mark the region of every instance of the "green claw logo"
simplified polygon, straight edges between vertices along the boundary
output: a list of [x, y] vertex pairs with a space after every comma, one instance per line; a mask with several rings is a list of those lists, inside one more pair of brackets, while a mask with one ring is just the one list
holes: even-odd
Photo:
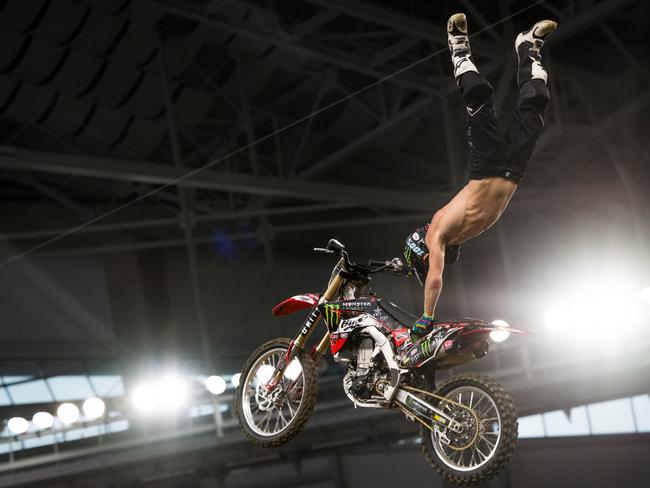
[[326, 304], [324, 308], [325, 308], [325, 319], [330, 327], [337, 327], [340, 321], [341, 314], [340, 305], [336, 304]]

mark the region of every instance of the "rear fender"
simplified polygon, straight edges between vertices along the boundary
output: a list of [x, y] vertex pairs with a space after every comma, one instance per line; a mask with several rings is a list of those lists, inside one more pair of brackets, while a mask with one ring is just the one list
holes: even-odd
[[275, 315], [287, 315], [304, 309], [316, 307], [321, 296], [319, 294], [309, 293], [297, 295], [284, 300], [273, 308], [272, 313]]
[[480, 323], [466, 324], [456, 323], [451, 325], [455, 325], [433, 335], [436, 337], [431, 337], [430, 342], [433, 354], [418, 365], [418, 367], [430, 361], [434, 362], [439, 369], [444, 369], [456, 366], [471, 360], [480, 358], [486, 355], [489, 349], [488, 337], [492, 331], [506, 331], [516, 334], [529, 334], [529, 332], [514, 328], [497, 326], [492, 324]]

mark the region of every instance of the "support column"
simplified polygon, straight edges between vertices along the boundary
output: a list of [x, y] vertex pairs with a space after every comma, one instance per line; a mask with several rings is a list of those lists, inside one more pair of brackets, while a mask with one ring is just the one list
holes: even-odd
[[[213, 370], [209, 335], [207, 331], [204, 308], [202, 302], [195, 241], [193, 229], [194, 221], [191, 206], [191, 200], [188, 188], [179, 186], [178, 188], [181, 211], [181, 223], [184, 233], [192, 291], [197, 319], [197, 326], [201, 343], [205, 370], [207, 374]], [[164, 57], [164, 44], [159, 37], [158, 42], [158, 57], [167, 126], [169, 131], [175, 168], [182, 168], [183, 164], [182, 156], [178, 137], [178, 133], [173, 114], [173, 107], [169, 90], [168, 81]]]

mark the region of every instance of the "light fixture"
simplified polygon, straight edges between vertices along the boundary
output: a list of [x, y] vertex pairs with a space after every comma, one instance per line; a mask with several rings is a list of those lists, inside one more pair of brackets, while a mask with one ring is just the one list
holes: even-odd
[[241, 373], [237, 373], [233, 375], [231, 379], [231, 383], [235, 388], [239, 386], [240, 381], [241, 377]]
[[104, 401], [102, 399], [95, 397], [90, 397], [83, 402], [82, 409], [85, 415], [88, 419], [93, 420], [101, 417], [104, 415], [106, 408]]
[[646, 286], [641, 289], [640, 293], [642, 300], [646, 302], [649, 306], [650, 304], [650, 286]]
[[53, 426], [54, 422], [54, 418], [49, 412], [39, 411], [32, 416], [32, 421], [37, 428], [42, 429], [47, 429]]
[[226, 381], [220, 376], [213, 375], [206, 378], [205, 382], [205, 386], [209, 392], [215, 395], [219, 395], [226, 391], [227, 385]]
[[285, 370], [284, 374], [289, 380], [294, 381], [299, 378], [302, 372], [302, 368], [300, 363], [297, 359], [293, 359], [289, 364]]
[[62, 403], [57, 410], [57, 415], [61, 422], [65, 424], [71, 424], [78, 420], [79, 416], [79, 409], [75, 404], [71, 403]]
[[562, 330], [568, 327], [568, 323], [565, 311], [564, 313], [560, 308], [550, 308], [545, 312], [544, 316], [544, 320], [546, 327], [552, 330]]
[[169, 375], [162, 378], [157, 384], [157, 400], [161, 408], [167, 411], [176, 411], [186, 405], [189, 395], [189, 390], [188, 385], [184, 378], [174, 375]]
[[[499, 343], [504, 341], [510, 336], [510, 332], [506, 330], [494, 331], [490, 332], [490, 338], [495, 342]], [[505, 321], [500, 319], [498, 319], [491, 322], [493, 325], [504, 328], [508, 328], [509, 324]]]
[[135, 408], [139, 411], [145, 413], [151, 412], [158, 404], [157, 397], [155, 389], [149, 384], [142, 383], [134, 388], [131, 395], [132, 402]]
[[28, 430], [29, 426], [29, 422], [25, 418], [21, 417], [13, 417], [8, 420], [7, 425], [8, 429], [15, 435], [23, 434]]
[[260, 366], [256, 374], [256, 379], [261, 383], [265, 384], [269, 382], [275, 371], [275, 368], [270, 365], [267, 364]]

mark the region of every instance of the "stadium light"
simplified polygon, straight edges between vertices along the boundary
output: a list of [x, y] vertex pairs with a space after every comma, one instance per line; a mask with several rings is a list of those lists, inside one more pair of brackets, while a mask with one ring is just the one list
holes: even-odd
[[54, 422], [54, 418], [49, 412], [39, 411], [32, 416], [32, 421], [37, 428], [42, 429], [47, 429], [53, 426]]
[[641, 289], [640, 294], [642, 299], [646, 304], [650, 305], [650, 286], [646, 286]]
[[189, 393], [188, 385], [186, 380], [176, 375], [167, 375], [160, 380], [157, 384], [157, 400], [161, 408], [167, 411], [175, 411], [180, 409], [187, 404]]
[[566, 329], [568, 325], [568, 320], [566, 314], [563, 310], [554, 307], [547, 310], [544, 314], [544, 321], [547, 328], [557, 331]]
[[25, 418], [21, 417], [13, 417], [8, 420], [7, 425], [8, 429], [15, 435], [23, 434], [28, 430], [29, 426], [29, 422]]
[[[510, 331], [504, 330], [502, 331], [494, 331], [490, 332], [490, 339], [498, 343], [505, 341], [510, 335]], [[499, 319], [490, 322], [494, 325], [499, 327], [506, 328], [510, 326], [506, 321]]]
[[256, 374], [256, 378], [259, 382], [264, 384], [268, 383], [273, 375], [275, 368], [270, 365], [267, 364], [260, 366]]
[[207, 390], [214, 395], [219, 395], [225, 392], [227, 385], [226, 381], [220, 376], [212, 375], [207, 377], [204, 384]]
[[131, 399], [134, 407], [140, 412], [147, 413], [155, 409], [158, 403], [155, 389], [149, 384], [142, 383], [135, 387], [132, 392]]
[[233, 375], [231, 379], [231, 383], [235, 388], [239, 386], [240, 381], [241, 377], [241, 373], [237, 373]]
[[101, 417], [104, 415], [106, 408], [104, 401], [102, 399], [95, 397], [90, 397], [83, 402], [82, 409], [85, 416], [89, 419], [93, 420]]
[[298, 378], [302, 372], [302, 368], [300, 363], [297, 359], [293, 359], [289, 364], [284, 372], [284, 376], [288, 378], [289, 380], [294, 381]]
[[62, 403], [57, 410], [57, 415], [63, 424], [71, 424], [77, 421], [80, 413], [78, 408], [75, 404], [71, 403]]

